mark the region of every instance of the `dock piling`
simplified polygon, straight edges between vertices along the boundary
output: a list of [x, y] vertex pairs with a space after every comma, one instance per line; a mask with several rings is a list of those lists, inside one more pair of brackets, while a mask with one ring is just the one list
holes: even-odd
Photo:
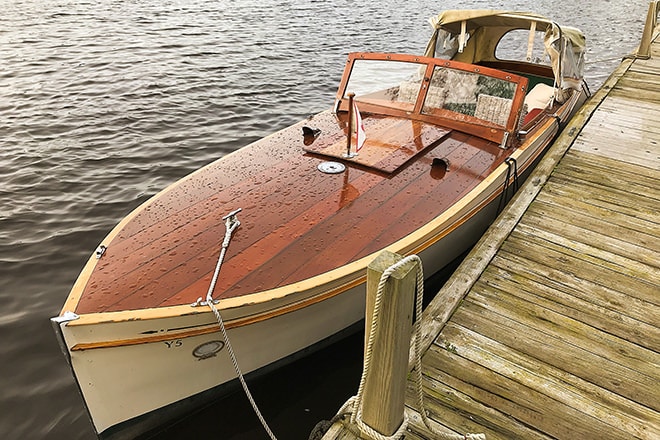
[[640, 44], [636, 52], [635, 57], [643, 59], [648, 59], [651, 57], [651, 53], [650, 49], [654, 31], [658, 25], [658, 16], [660, 13], [660, 1], [650, 1], [645, 24]]
[[[413, 310], [418, 260], [410, 260], [394, 271], [383, 285], [380, 304], [377, 304], [377, 295], [381, 277], [386, 270], [403, 259], [400, 255], [384, 250], [367, 268], [367, 308], [365, 324], [365, 372], [363, 376], [363, 390], [361, 402], [356, 403], [362, 406], [362, 421], [384, 436], [392, 436], [403, 423], [404, 417], [405, 392], [413, 317]], [[369, 347], [369, 337], [375, 325], [375, 330], [371, 347]], [[376, 308], [380, 309], [377, 315], [373, 315]], [[371, 358], [370, 363], [366, 362], [367, 356]]]

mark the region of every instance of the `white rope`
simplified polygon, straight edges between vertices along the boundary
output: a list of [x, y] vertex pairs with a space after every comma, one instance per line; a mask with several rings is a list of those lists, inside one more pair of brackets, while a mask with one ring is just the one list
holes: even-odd
[[250, 391], [239, 366], [219, 310], [215, 306], [212, 296], [226, 251], [231, 239], [234, 230], [240, 226], [240, 223], [236, 217], [236, 214], [241, 211], [240, 207], [238, 210], [232, 212], [224, 217], [226, 229], [221, 251], [218, 259], [213, 277], [206, 296], [206, 302], [213, 312], [217, 320], [235, 371], [246, 395], [254, 411], [271, 440], [277, 440], [260, 411]]
[[414, 379], [416, 391], [417, 402], [420, 414], [425, 426], [440, 440], [486, 440], [486, 435], [468, 433], [464, 435], [441, 432], [433, 428], [424, 408], [422, 383], [421, 342], [421, 317], [423, 309], [423, 293], [424, 279], [421, 259], [416, 255], [410, 255], [386, 269], [381, 276], [377, 290], [372, 319], [372, 323], [367, 342], [365, 353], [364, 365], [357, 395], [349, 399], [340, 409], [337, 414], [351, 413], [350, 422], [358, 426], [362, 432], [367, 433], [373, 440], [392, 440], [401, 438], [406, 432], [409, 422], [408, 416], [404, 413], [403, 421], [395, 433], [390, 436], [384, 435], [374, 430], [362, 420], [363, 395], [365, 382], [371, 366], [371, 361], [375, 336], [378, 325], [384, 287], [386, 282], [393, 272], [412, 261], [417, 262], [416, 287], [416, 300], [415, 307], [416, 319], [413, 326], [414, 341], [415, 371]]
[[363, 398], [364, 386], [371, 367], [374, 340], [379, 321], [377, 318], [380, 314], [383, 288], [392, 273], [404, 265], [418, 257], [414, 255], [403, 259], [386, 269], [381, 276], [378, 286], [374, 306], [372, 323], [367, 341], [363, 370], [357, 394], [354, 398], [354, 410], [351, 416], [351, 423], [356, 424], [362, 431], [367, 433], [372, 438], [376, 440], [383, 440], [398, 439], [404, 434], [408, 424], [407, 417], [404, 412], [404, 418], [402, 423], [395, 433], [390, 436], [386, 436], [376, 431], [368, 425], [362, 420]]

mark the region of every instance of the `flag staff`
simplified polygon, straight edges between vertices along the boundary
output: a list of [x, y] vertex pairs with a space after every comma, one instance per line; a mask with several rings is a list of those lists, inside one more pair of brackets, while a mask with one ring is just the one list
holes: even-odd
[[355, 111], [353, 101], [356, 93], [351, 92], [347, 94], [349, 99], [348, 108], [348, 121], [347, 144], [347, 150], [343, 157], [350, 158], [354, 157], [358, 153], [351, 153], [351, 140], [353, 136], [353, 120], [354, 116], [353, 112]]

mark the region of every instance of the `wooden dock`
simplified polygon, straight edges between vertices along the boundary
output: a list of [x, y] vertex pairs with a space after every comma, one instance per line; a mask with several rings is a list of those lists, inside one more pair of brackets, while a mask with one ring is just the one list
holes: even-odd
[[[646, 58], [627, 58], [571, 122], [523, 188], [423, 313], [423, 386], [425, 410], [436, 428], [451, 433], [483, 433], [490, 439], [660, 439], [660, 37], [656, 26]], [[436, 439], [421, 422], [414, 396], [412, 379], [408, 379], [406, 413], [410, 420], [405, 439]], [[359, 439], [346, 417], [338, 417], [322, 439]]]

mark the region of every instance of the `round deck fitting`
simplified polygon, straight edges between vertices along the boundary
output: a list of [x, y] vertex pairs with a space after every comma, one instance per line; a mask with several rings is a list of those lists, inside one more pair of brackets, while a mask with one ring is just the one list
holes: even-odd
[[339, 162], [326, 161], [319, 164], [317, 167], [321, 172], [329, 174], [337, 174], [343, 172], [345, 169], [345, 165]]

